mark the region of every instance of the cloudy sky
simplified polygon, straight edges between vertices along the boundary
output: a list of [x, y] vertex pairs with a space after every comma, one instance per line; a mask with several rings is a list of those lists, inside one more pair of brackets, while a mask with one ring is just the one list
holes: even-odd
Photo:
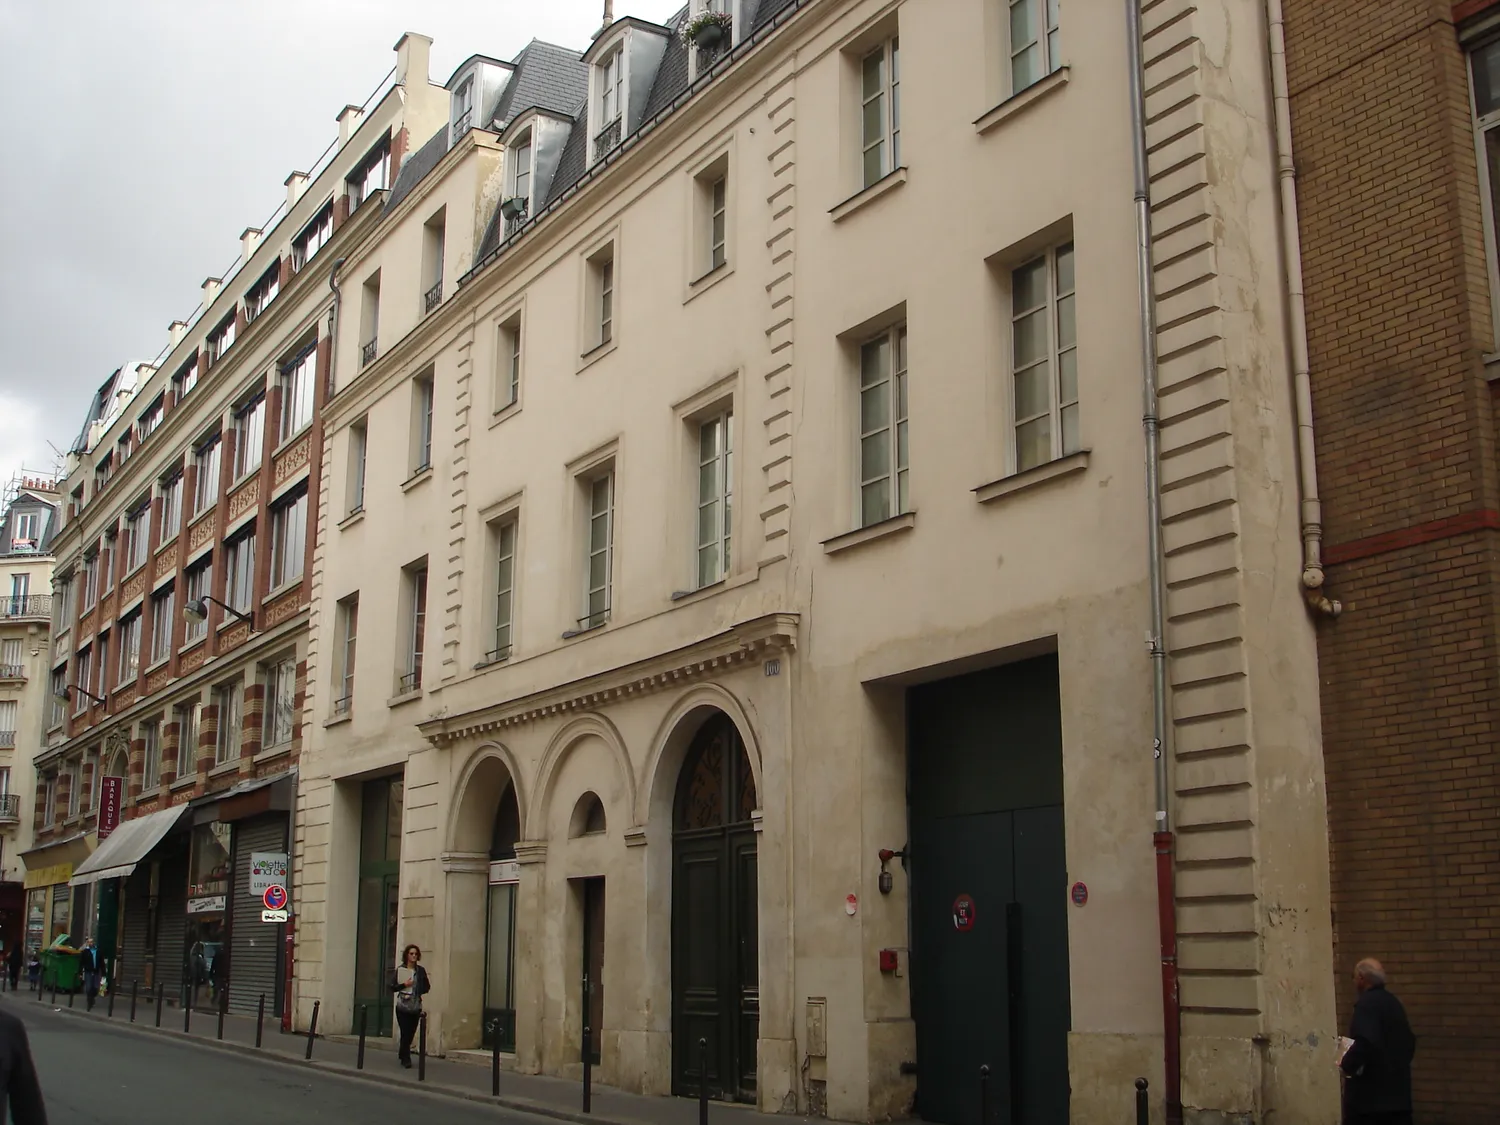
[[[222, 275], [237, 258], [241, 230], [262, 224], [284, 197], [287, 173], [308, 167], [338, 131], [334, 116], [346, 104], [363, 102], [394, 63], [393, 44], [408, 29], [433, 37], [431, 79], [443, 84], [460, 61], [477, 52], [509, 60], [533, 37], [583, 49], [601, 22], [601, 0], [92, 0], [0, 0], [0, 103], [11, 107], [0, 125], [0, 418], [0, 482], [23, 466], [48, 471], [77, 435], [93, 390], [123, 361], [153, 359], [166, 343], [168, 323], [193, 314], [204, 277]], [[685, 0], [616, 0], [616, 13], [664, 22]]]

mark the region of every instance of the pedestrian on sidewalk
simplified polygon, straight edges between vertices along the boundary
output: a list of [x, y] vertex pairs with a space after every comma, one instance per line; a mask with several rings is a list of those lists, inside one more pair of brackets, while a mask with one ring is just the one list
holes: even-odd
[[401, 963], [392, 976], [392, 989], [396, 993], [395, 1010], [400, 1033], [398, 1056], [403, 1067], [411, 1069], [411, 1047], [422, 1013], [422, 997], [430, 991], [430, 981], [424, 967], [420, 964], [421, 952], [417, 945], [411, 943], [403, 951]]
[[10, 988], [14, 993], [18, 988], [20, 974], [23, 964], [23, 955], [20, 941], [12, 945], [7, 960], [7, 966]]
[[102, 959], [94, 939], [89, 936], [80, 952], [80, 967], [84, 984], [87, 1010], [92, 1010], [100, 989], [100, 983], [102, 976]]
[[1401, 1001], [1386, 989], [1386, 973], [1378, 960], [1364, 958], [1355, 967], [1354, 979], [1358, 996], [1340, 1063], [1347, 1085], [1346, 1102], [1349, 1120], [1355, 1125], [1411, 1125], [1413, 1119], [1411, 1068], [1416, 1042]]
[[34, 946], [28, 965], [28, 978], [31, 991], [36, 992], [40, 985], [42, 966], [38, 950]]
[[14, 1125], [47, 1125], [46, 1112], [24, 1025], [21, 1020], [9, 1012], [0, 1011], [0, 1122], [8, 1120], [4, 1111], [8, 1103], [9, 1121]]

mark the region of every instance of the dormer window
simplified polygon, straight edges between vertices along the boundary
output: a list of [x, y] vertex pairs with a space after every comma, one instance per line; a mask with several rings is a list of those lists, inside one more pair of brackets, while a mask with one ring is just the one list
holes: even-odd
[[332, 205], [330, 201], [293, 241], [292, 254], [292, 267], [294, 271], [300, 270], [332, 236]]
[[173, 385], [176, 392], [176, 396], [179, 401], [195, 387], [198, 379], [198, 357], [195, 351], [191, 359], [185, 364], [173, 378]]
[[510, 150], [511, 180], [506, 209], [507, 235], [524, 224], [531, 211], [534, 148], [532, 133], [528, 130]]
[[233, 343], [235, 338], [235, 317], [232, 312], [209, 336], [207, 340], [207, 350], [210, 362], [217, 362]]
[[245, 303], [247, 322], [252, 321], [265, 310], [278, 294], [279, 286], [280, 263], [278, 259], [247, 293]]
[[152, 404], [140, 417], [138, 423], [138, 430], [139, 440], [143, 442], [161, 423], [164, 413], [164, 402], [162, 397], [158, 396]]
[[599, 127], [594, 140], [596, 160], [601, 158], [619, 144], [623, 136], [622, 121], [625, 94], [623, 77], [624, 63], [623, 50], [616, 50], [599, 67]]
[[466, 78], [454, 94], [452, 138], [455, 141], [472, 127], [474, 88], [474, 78]]
[[356, 168], [346, 181], [349, 198], [349, 208], [351, 213], [374, 193], [388, 188], [390, 181], [390, 149], [389, 136], [379, 142]]

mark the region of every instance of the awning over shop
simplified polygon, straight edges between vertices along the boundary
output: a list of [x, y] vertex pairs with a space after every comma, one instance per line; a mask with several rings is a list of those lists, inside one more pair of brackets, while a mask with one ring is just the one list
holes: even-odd
[[69, 882], [73, 886], [87, 885], [102, 880], [128, 876], [135, 868], [168, 833], [189, 807], [183, 804], [122, 822], [93, 853], [88, 859], [78, 866]]
[[24, 882], [26, 890], [67, 882], [73, 873], [76, 865], [86, 860], [90, 853], [90, 838], [88, 834], [80, 833], [65, 839], [51, 842], [20, 853], [21, 858], [27, 869]]

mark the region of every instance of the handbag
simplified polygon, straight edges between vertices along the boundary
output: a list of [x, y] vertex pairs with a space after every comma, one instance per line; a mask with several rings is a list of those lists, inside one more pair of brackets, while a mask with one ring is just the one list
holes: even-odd
[[422, 1009], [421, 995], [418, 991], [419, 983], [419, 976], [414, 972], [411, 981], [397, 992], [395, 1008], [398, 1013], [411, 1015], [420, 1013]]

